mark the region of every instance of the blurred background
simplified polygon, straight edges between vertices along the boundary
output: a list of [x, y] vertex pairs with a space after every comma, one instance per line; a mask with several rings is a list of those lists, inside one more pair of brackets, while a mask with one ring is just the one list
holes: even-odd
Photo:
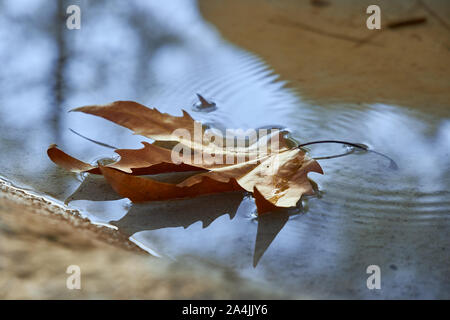
[[[49, 220], [28, 216], [29, 206], [9, 203], [4, 188], [0, 205], [0, 298], [96, 297], [105, 298], [179, 298], [202, 297], [233, 298], [272, 297], [309, 298], [450, 298], [449, 212], [450, 162], [450, 4], [446, 0], [391, 1], [321, 0], [247, 1], [189, 0], [163, 1], [46, 1], [4, 0], [0, 2], [0, 177], [15, 187], [43, 197], [63, 207], [80, 211], [91, 223], [109, 226], [137, 246], [134, 251], [96, 243], [96, 235], [72, 226], [61, 227]], [[392, 171], [387, 160], [374, 154], [357, 152], [345, 157], [320, 161], [325, 174], [309, 176], [318, 184], [320, 195], [304, 199], [298, 208], [259, 219], [252, 198], [239, 193], [139, 205], [117, 197], [100, 178], [72, 175], [58, 168], [46, 158], [46, 147], [54, 142], [70, 154], [87, 162], [117, 157], [113, 150], [85, 140], [70, 130], [118, 148], [140, 148], [145, 139], [99, 118], [67, 112], [77, 106], [108, 103], [117, 100], [132, 100], [178, 116], [184, 108], [196, 119], [218, 128], [285, 127], [298, 142], [326, 139], [339, 139], [364, 144], [393, 158], [400, 168]], [[65, 265], [78, 263], [88, 272], [87, 289], [74, 293], [65, 289]], [[366, 7], [375, 3], [381, 7], [382, 30], [366, 29]], [[382, 269], [382, 290], [368, 290], [366, 268], [374, 263]], [[81, 8], [81, 30], [68, 30], [66, 7], [74, 4]], [[318, 146], [310, 149], [311, 156], [319, 157], [349, 151], [339, 146]], [[197, 93], [216, 104], [216, 108], [200, 110]], [[177, 270], [187, 258], [192, 265], [189, 272], [178, 275]], [[114, 292], [108, 278], [121, 279]], [[161, 290], [158, 296], [150, 290], [157, 282]], [[396, 25], [419, 18], [422, 23]], [[98, 276], [113, 263], [114, 271]], [[145, 285], [135, 276], [148, 277]], [[177, 286], [187, 288], [177, 296]], [[241, 287], [233, 296], [233, 286]]]

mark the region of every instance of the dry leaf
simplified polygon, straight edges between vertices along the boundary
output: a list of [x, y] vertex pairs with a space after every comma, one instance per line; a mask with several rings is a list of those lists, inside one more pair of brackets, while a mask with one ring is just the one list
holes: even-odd
[[262, 196], [277, 207], [294, 207], [300, 199], [302, 195], [313, 195], [314, 191], [310, 182], [307, 177], [307, 172], [312, 172], [323, 173], [321, 167], [315, 160], [308, 158], [304, 152], [297, 148], [270, 155], [259, 161], [248, 162], [227, 167], [212, 169], [207, 172], [198, 174], [188, 178], [178, 185], [183, 186], [189, 186], [199, 182], [204, 177], [208, 177], [219, 181], [226, 182], [231, 178], [235, 179], [242, 188], [249, 192], [253, 192], [255, 187], [257, 187]]
[[[145, 142], [141, 142], [145, 145], [143, 149], [119, 149], [115, 151], [120, 157], [119, 161], [107, 165], [107, 167], [114, 168], [135, 175], [148, 175], [169, 172], [205, 171], [205, 169], [187, 164], [175, 164], [171, 162], [170, 154], [171, 150], [165, 149]], [[101, 174], [99, 168], [79, 160], [69, 155], [61, 150], [53, 143], [47, 150], [48, 157], [55, 163], [66, 170], [77, 173], [86, 172], [96, 174]]]
[[99, 174], [100, 173], [99, 169], [87, 163], [81, 161], [75, 158], [70, 156], [61, 150], [57, 148], [57, 144], [53, 144], [48, 147], [47, 154], [51, 160], [59, 166], [69, 171], [77, 173], [86, 172], [95, 173]]
[[[182, 110], [183, 116], [179, 117], [160, 112], [156, 109], [152, 108], [148, 108], [138, 103], [130, 101], [117, 101], [110, 104], [101, 106], [87, 106], [74, 109], [73, 111], [99, 116], [127, 128], [131, 130], [136, 134], [142, 135], [158, 142], [164, 141], [165, 142], [172, 141], [177, 142], [179, 146], [184, 146], [198, 154], [215, 154], [215, 158], [236, 157], [239, 155], [245, 154], [250, 157], [261, 156], [261, 144], [269, 146], [266, 154], [286, 150], [290, 148], [289, 141], [282, 136], [282, 132], [277, 131], [271, 135], [251, 140], [248, 145], [242, 147], [239, 145], [233, 149], [225, 148], [225, 140], [213, 141], [205, 141], [204, 135], [209, 133], [213, 136], [214, 130], [207, 130], [200, 122], [196, 122], [186, 111]], [[275, 145], [265, 143], [269, 139], [279, 143]], [[209, 163], [202, 162], [203, 167], [209, 166]], [[180, 131], [188, 134], [180, 137]], [[211, 166], [217, 166], [217, 163]], [[161, 144], [165, 146], [168, 144]]]
[[140, 177], [127, 174], [115, 169], [99, 166], [100, 170], [105, 178], [115, 191], [122, 196], [126, 197], [135, 202], [169, 200], [169, 199], [193, 197], [201, 195], [218, 193], [242, 190], [242, 188], [238, 185], [234, 179], [230, 179], [227, 183], [221, 182], [205, 177], [198, 183], [194, 185], [184, 187], [173, 184], [157, 181], [147, 177]]
[[[204, 194], [240, 190], [244, 190], [254, 193], [259, 213], [270, 211], [280, 207], [291, 207], [296, 205], [302, 195], [309, 195], [315, 193], [307, 177], [308, 171], [323, 173], [319, 164], [297, 148], [290, 148], [289, 142], [279, 131], [265, 135], [233, 150], [224, 146], [223, 141], [206, 141], [192, 138], [200, 133], [202, 138], [207, 131], [200, 123], [196, 123], [185, 110], [182, 117], [172, 116], [130, 101], [119, 101], [105, 106], [90, 106], [74, 109], [82, 112], [99, 116], [130, 129], [137, 133], [156, 140], [153, 144], [143, 142], [144, 147], [140, 149], [120, 149], [115, 151], [120, 155], [120, 160], [107, 166], [94, 167], [70, 156], [53, 145], [48, 148], [48, 155], [53, 162], [70, 171], [103, 174], [116, 192], [134, 201], [166, 200], [176, 198], [193, 197]], [[155, 181], [153, 179], [135, 176], [179, 171], [200, 171], [177, 185]], [[189, 158], [184, 157], [184, 162], [178, 163], [171, 158], [174, 144], [169, 142], [176, 142], [178, 146], [189, 147]], [[202, 158], [213, 153], [219, 159], [232, 158], [234, 164], [207, 162], [194, 162], [196, 156]], [[261, 151], [261, 145], [266, 144], [270, 139], [280, 142]], [[188, 133], [183, 135], [177, 133], [181, 129]], [[238, 157], [246, 161], [237, 162]]]
[[260, 215], [277, 210], [277, 207], [269, 201], [264, 198], [264, 197], [259, 191], [255, 185], [253, 192], [253, 195], [257, 209], [258, 214]]

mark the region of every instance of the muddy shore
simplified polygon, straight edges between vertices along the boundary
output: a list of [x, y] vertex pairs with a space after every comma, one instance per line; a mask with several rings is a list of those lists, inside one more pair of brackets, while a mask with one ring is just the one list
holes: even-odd
[[[450, 116], [450, 50], [449, 25], [450, 7], [446, 0], [422, 1], [350, 1], [323, 1], [325, 5], [317, 6], [308, 1], [265, 1], [253, 0], [245, 1], [233, 0], [227, 1], [200, 1], [200, 8], [205, 19], [214, 25], [226, 39], [237, 45], [257, 54], [266, 61], [283, 80], [287, 80], [289, 86], [297, 90], [305, 100], [322, 105], [337, 103], [386, 103], [415, 108], [441, 116]], [[369, 30], [366, 26], [366, 7], [376, 3], [381, 7], [381, 30]], [[411, 19], [418, 17], [426, 18], [424, 23], [390, 29], [387, 25], [391, 22]]]
[[[205, 299], [288, 298], [279, 292], [270, 291], [262, 285], [245, 281], [229, 270], [192, 257], [186, 257], [176, 261], [163, 260], [151, 256], [118, 232], [106, 227], [92, 225], [86, 220], [80, 217], [78, 213], [17, 189], [0, 181], [0, 299]], [[78, 265], [81, 269], [81, 290], [69, 290], [66, 286], [67, 275], [66, 270], [69, 265]]]

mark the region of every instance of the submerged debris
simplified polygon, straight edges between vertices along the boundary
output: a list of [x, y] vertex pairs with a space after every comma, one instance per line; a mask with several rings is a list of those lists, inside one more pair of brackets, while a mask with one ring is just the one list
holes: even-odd
[[199, 100], [199, 102], [198, 102], [193, 105], [193, 108], [195, 111], [208, 112], [216, 111], [217, 107], [215, 102], [206, 100], [203, 96], [198, 93], [196, 94]]
[[317, 7], [324, 7], [330, 5], [330, 3], [328, 1], [324, 0], [310, 0], [310, 4]]
[[424, 23], [428, 20], [427, 19], [426, 17], [413, 17], [415, 18], [410, 18], [393, 21], [388, 23], [388, 28], [393, 29], [399, 28], [407, 26], [415, 25]]

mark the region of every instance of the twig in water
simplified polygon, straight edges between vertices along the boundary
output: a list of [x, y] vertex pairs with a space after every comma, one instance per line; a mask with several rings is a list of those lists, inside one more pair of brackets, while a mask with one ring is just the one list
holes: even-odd
[[317, 7], [324, 7], [330, 5], [330, 3], [328, 1], [324, 0], [310, 0], [310, 4]]
[[[296, 147], [301, 148], [308, 145], [316, 144], [331, 143], [335, 143], [347, 145], [356, 148], [361, 149], [367, 152], [371, 152], [381, 156], [389, 160], [391, 164], [388, 166], [392, 169], [397, 170], [398, 166], [394, 160], [388, 156], [374, 150], [371, 150], [366, 146], [359, 144], [338, 140], [322, 140], [318, 141], [314, 141], [301, 144]], [[329, 159], [339, 157], [350, 154], [352, 152], [350, 152], [342, 154], [335, 156], [317, 158], [316, 160], [321, 159]]]
[[[282, 25], [290, 27], [294, 27], [323, 36], [348, 41], [359, 44], [360, 42], [366, 40], [360, 38], [349, 36], [345, 34], [342, 34], [320, 29], [297, 21], [289, 20], [280, 17], [270, 18], [269, 21], [270, 23]], [[378, 46], [377, 44], [371, 43], [371, 45]]]
[[[386, 24], [389, 29], [395, 29], [408, 26], [420, 24], [424, 23], [427, 21], [427, 17], [417, 17], [413, 18], [408, 18], [395, 21], [392, 21]], [[381, 34], [381, 32], [372, 32], [369, 36], [356, 43], [355, 46], [356, 47], [366, 44], [373, 40], [374, 38]]]
[[414, 25], [425, 23], [427, 20], [427, 18], [425, 17], [416, 17], [412, 18], [402, 19], [390, 22], [387, 25], [388, 28], [393, 29], [409, 26]]
[[89, 141], [99, 145], [105, 147], [113, 149], [119, 149], [115, 147], [107, 144], [105, 143], [100, 142], [89, 138], [81, 134], [70, 128], [69, 129], [70, 131], [79, 136]]
[[[333, 143], [343, 144], [346, 145], [363, 150], [367, 152], [371, 152], [381, 156], [389, 160], [390, 162], [390, 168], [396, 170], [398, 169], [398, 166], [393, 159], [386, 155], [381, 153], [374, 150], [370, 150], [367, 146], [360, 144], [353, 143], [345, 141], [337, 140], [322, 140], [318, 141], [313, 141], [301, 144], [296, 147], [301, 148], [310, 145], [314, 144]], [[119, 149], [115, 147], [89, 138], [79, 133], [72, 129], [68, 129], [73, 133], [89, 141], [99, 145], [105, 147], [113, 149]], [[337, 158], [351, 154], [355, 151], [353, 149], [349, 151], [341, 154], [331, 156], [321, 157], [315, 158], [315, 160], [320, 160]]]

